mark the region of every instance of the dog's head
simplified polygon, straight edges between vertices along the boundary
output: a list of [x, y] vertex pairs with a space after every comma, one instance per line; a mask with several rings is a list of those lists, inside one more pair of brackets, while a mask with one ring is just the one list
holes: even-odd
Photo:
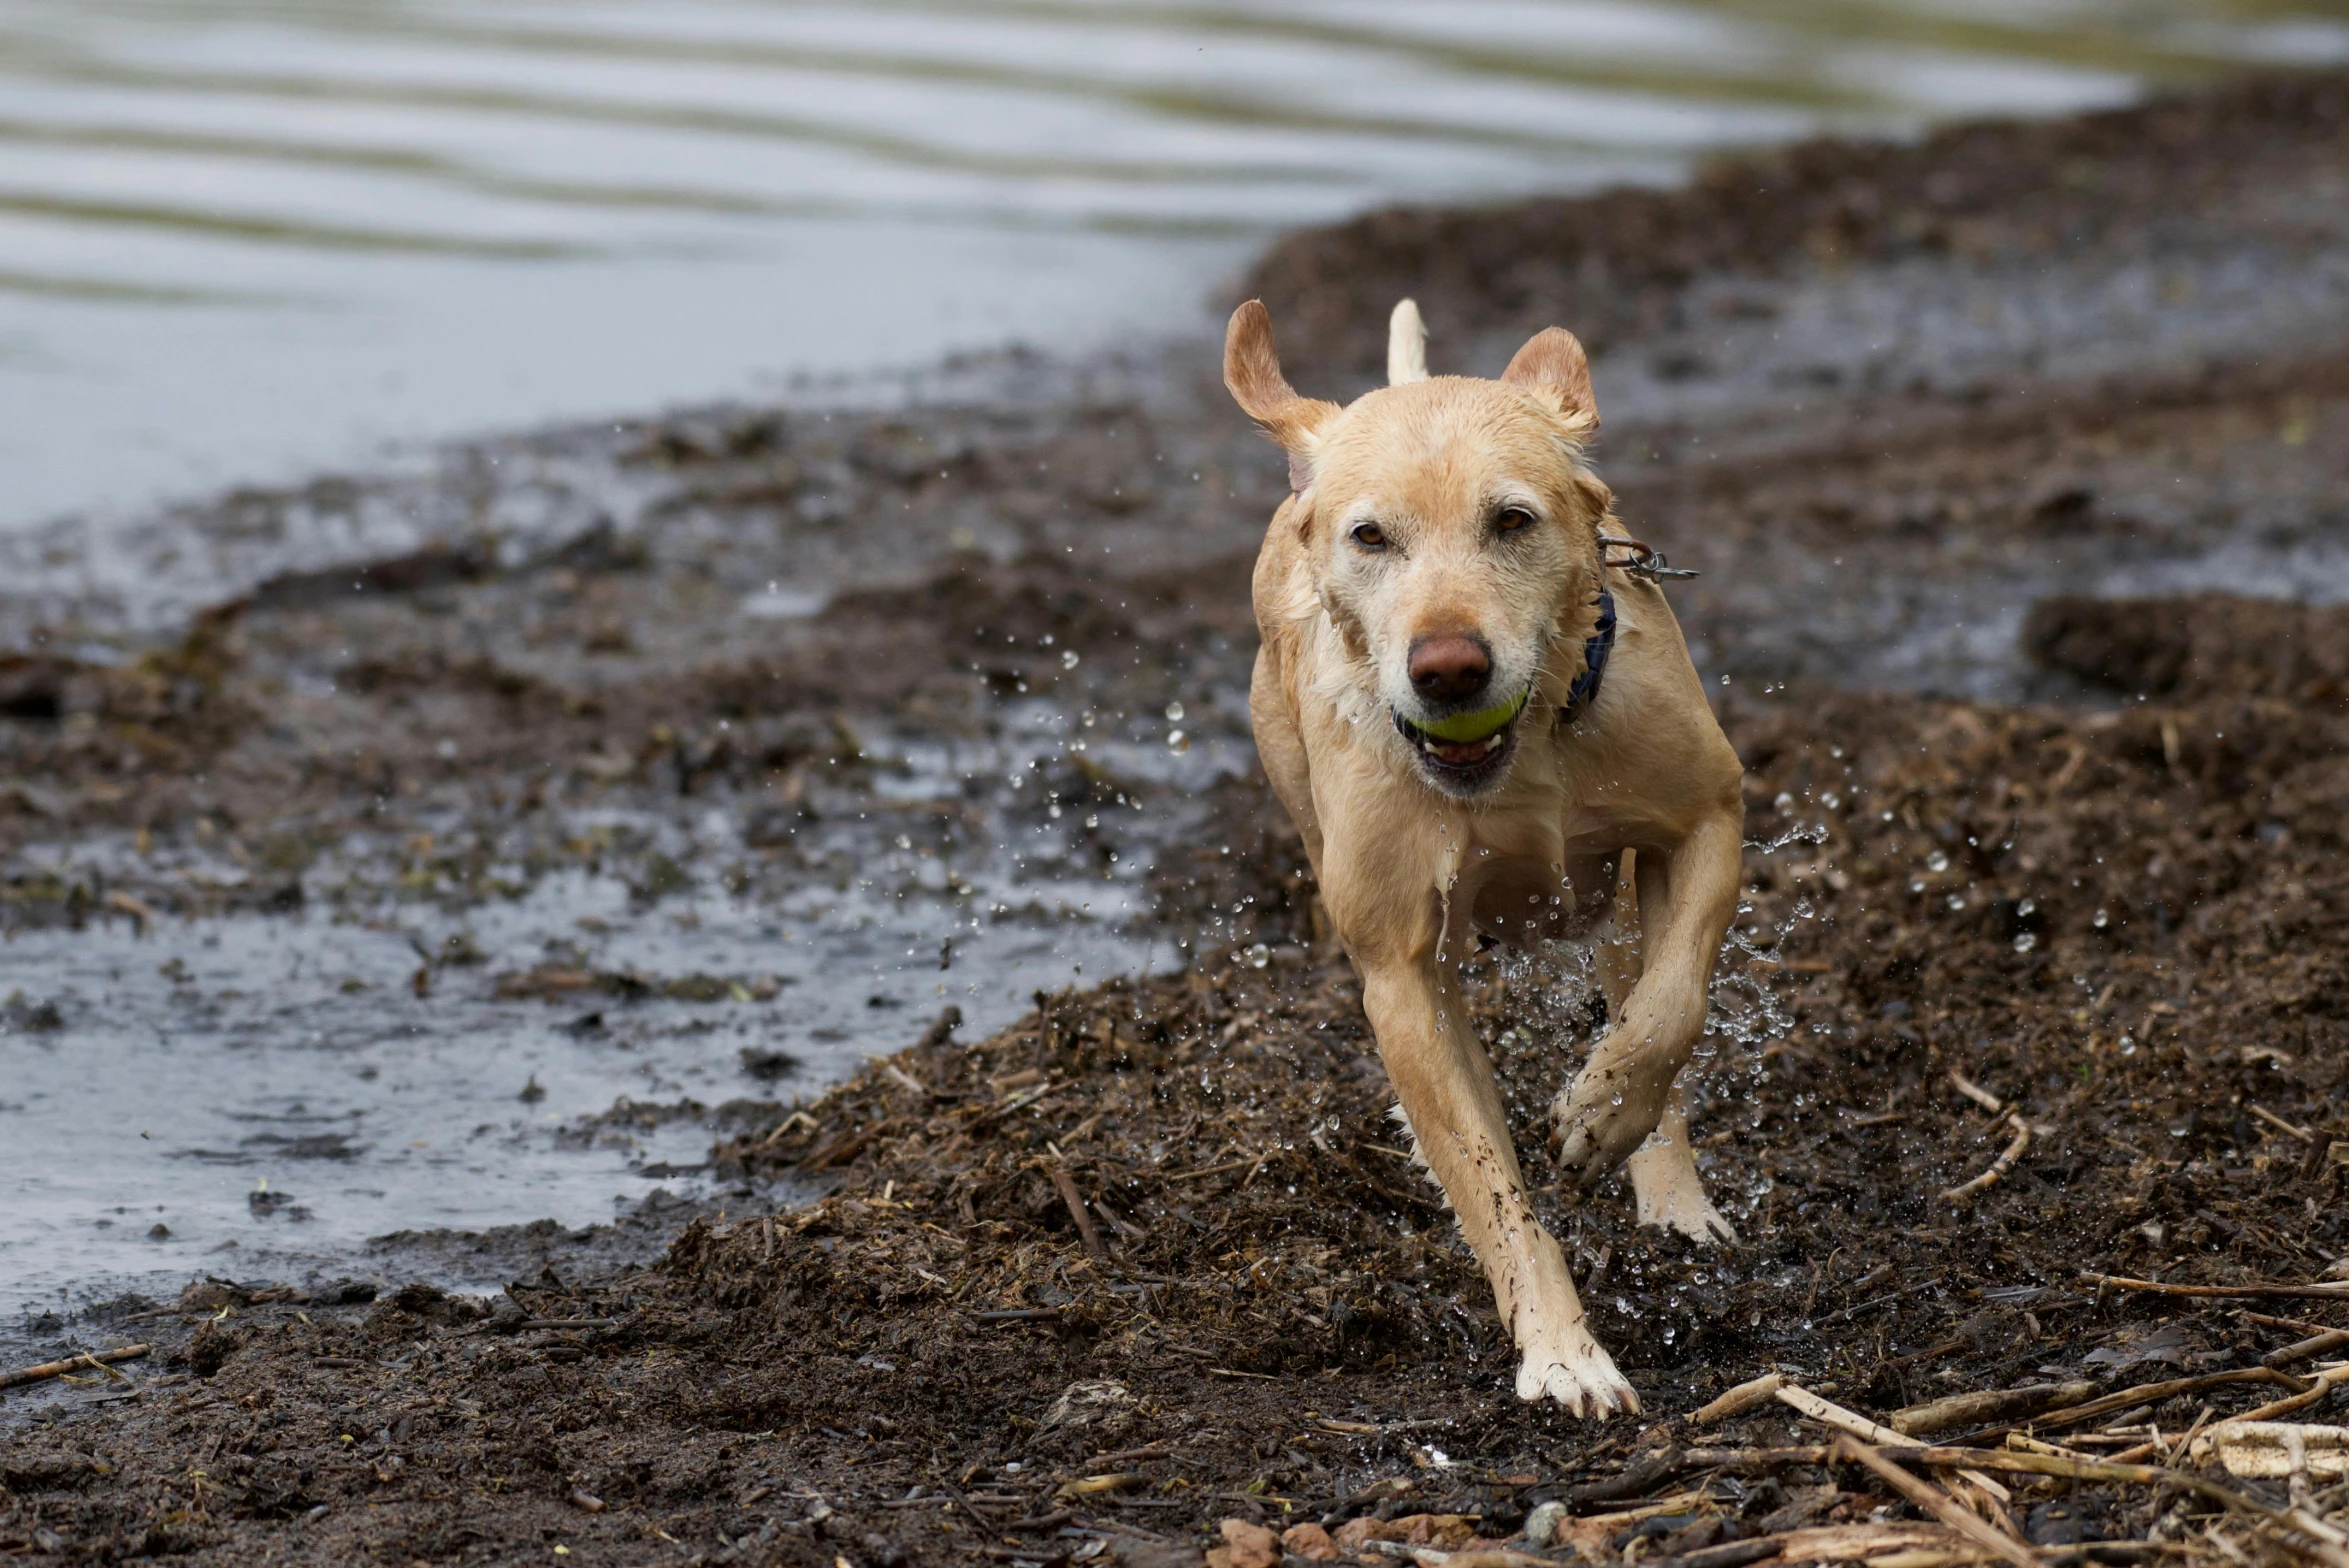
[[1344, 407], [1299, 396], [1282, 376], [1266, 311], [1252, 300], [1232, 316], [1225, 351], [1225, 381], [1244, 411], [1289, 454], [1294, 500], [1289, 512], [1308, 557], [1322, 608], [1345, 641], [1359, 692], [1385, 709], [1427, 780], [1449, 794], [1469, 798], [1495, 786], [1508, 772], [1525, 719], [1545, 720], [1580, 670], [1601, 584], [1599, 532], [1612, 498], [1581, 461], [1582, 444], [1598, 425], [1585, 354], [1573, 335], [1552, 327], [1519, 350], [1500, 380], [1426, 376], [1415, 308], [1398, 306], [1389, 358], [1393, 383]]

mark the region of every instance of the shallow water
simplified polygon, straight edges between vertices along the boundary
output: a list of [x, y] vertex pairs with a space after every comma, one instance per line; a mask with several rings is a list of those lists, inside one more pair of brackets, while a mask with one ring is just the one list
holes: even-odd
[[1829, 130], [1901, 130], [1964, 114], [2071, 110], [2244, 61], [2349, 55], [2345, 0], [2016, 0], [1990, 7], [1919, 0], [1702, 0], [1642, 7], [1595, 0], [1269, 0], [872, 0], [854, 7], [766, 0], [589, 0], [0, 0], [0, 527], [374, 460], [384, 444], [774, 390], [789, 377], [931, 363], [944, 352], [1020, 341], [1067, 353], [1195, 323], [1212, 291], [1272, 232], [1398, 200], [1458, 200], [1679, 177], [1701, 153]]
[[[1027, 809], [1005, 780], [1062, 754], [1055, 717], [1039, 705], [1008, 741], [971, 747], [875, 739], [886, 782], [863, 813], [808, 829], [790, 856], [759, 856], [744, 846], [740, 805], [713, 801], [676, 814], [575, 812], [557, 835], [601, 847], [591, 866], [531, 873], [517, 852], [487, 871], [511, 896], [437, 898], [406, 845], [354, 841], [304, 873], [304, 912], [138, 921], [117, 913], [80, 929], [18, 929], [0, 951], [0, 1321], [131, 1288], [169, 1296], [194, 1274], [283, 1280], [368, 1272], [367, 1240], [400, 1230], [478, 1230], [550, 1217], [569, 1227], [608, 1222], [655, 1194], [706, 1196], [714, 1109], [733, 1099], [793, 1099], [847, 1076], [868, 1052], [909, 1044], [951, 1003], [974, 1040], [1028, 1011], [1038, 990], [1180, 964], [1176, 937], [1147, 921], [1146, 848], [1197, 829], [1196, 789], [1244, 762], [1233, 745], [1096, 744], [1092, 753], [1120, 778], [1173, 786], [1114, 830], [1126, 853], [1103, 870], [1059, 813]], [[968, 854], [918, 841], [920, 809], [972, 777], [986, 781]], [[640, 976], [651, 993], [630, 997], [593, 989], [501, 997], [499, 981], [549, 967]], [[117, 870], [139, 850], [116, 841], [23, 856], [85, 875]], [[753, 1073], [744, 1053], [785, 1053], [794, 1064]], [[223, 859], [185, 868], [228, 882], [245, 874]], [[657, 865], [674, 890], [648, 899], [647, 871]], [[675, 981], [699, 982], [692, 1000], [662, 993]]]

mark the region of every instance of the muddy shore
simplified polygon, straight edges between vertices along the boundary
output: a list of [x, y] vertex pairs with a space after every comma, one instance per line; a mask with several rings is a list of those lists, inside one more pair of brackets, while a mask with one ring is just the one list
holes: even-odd
[[[2349, 1035], [2341, 944], [2349, 580], [2349, 78], [2310, 75], [2059, 124], [1963, 128], [1902, 149], [1821, 145], [1716, 170], [1688, 191], [1374, 218], [1285, 242], [1256, 276], [1308, 392], [1360, 379], [1395, 294], [1421, 298], [1438, 368], [1493, 370], [1523, 333], [1557, 320], [1592, 339], [1608, 434], [1598, 458], [1634, 531], [1707, 574], [1674, 598], [1748, 771], [1750, 897], [1721, 978], [1696, 1130], [1742, 1246], [1713, 1255], [1636, 1231], [1625, 1193], [1545, 1201], [1646, 1418], [1592, 1429], [1513, 1400], [1502, 1330], [1432, 1191], [1397, 1152], [1350, 977], [1319, 935], [1295, 839], [1244, 761], [1248, 554], [1283, 480], [1190, 344], [1084, 373], [1009, 360], [969, 371], [991, 394], [856, 411], [728, 409], [514, 444], [426, 475], [234, 497], [106, 540], [56, 538], [0, 600], [0, 923], [52, 935], [194, 917], [366, 921], [394, 903], [465, 915], [591, 863], [654, 909], [696, 883], [753, 902], [870, 875], [965, 922], [1034, 920], [1023, 885], [1123, 887], [1192, 959], [1181, 971], [1058, 992], [1000, 1032], [878, 1009], [853, 1047], [891, 1059], [821, 1097], [745, 1075], [734, 1104], [674, 1106], [711, 1144], [708, 1198], [601, 1231], [397, 1238], [331, 1276], [218, 1278], [31, 1326], [22, 1354], [151, 1342], [120, 1374], [0, 1395], [0, 1548], [31, 1561], [783, 1563], [1198, 1562], [1221, 1520], [1497, 1542], [1551, 1500], [1608, 1521], [1553, 1539], [1554, 1558], [1771, 1561], [1786, 1531], [1897, 1515], [1867, 1471], [1811, 1461], [1734, 1474], [1667, 1455], [1821, 1441], [1781, 1406], [1696, 1431], [1690, 1413], [1731, 1385], [1774, 1369], [1875, 1418], [1954, 1392], [2086, 1381], [2102, 1392], [2236, 1369], [2349, 1315], [2349, 1298], [2197, 1299], [2083, 1285], [2084, 1271], [2191, 1284], [2318, 1281], [2349, 1255]], [[563, 951], [518, 968], [422, 951], [396, 1005], [755, 1008], [758, 976]], [[2030, 1541], [2119, 1561], [2303, 1552], [2171, 1491], [2018, 1481], [2008, 1510]], [[1485, 959], [1478, 1013], [1546, 1183], [1533, 1121], [1599, 1020], [1569, 953], [1534, 963]], [[2043, 1433], [2102, 1454], [2094, 1426], [2185, 1427], [2283, 1392], [2247, 1378]], [[199, 556], [210, 603], [158, 604], [90, 569], [97, 543]], [[583, 821], [684, 822], [716, 811], [742, 826], [722, 856]], [[1020, 760], [905, 786], [904, 736]], [[37, 985], [11, 981], [10, 1032], [66, 1030]], [[2008, 1106], [2034, 1131], [2005, 1179], [1951, 1201], [2009, 1142]], [[1012, 834], [1036, 846], [992, 884], [970, 869]], [[488, 1268], [512, 1281], [490, 1297], [435, 1286]], [[315, 538], [291, 568], [251, 541]]]

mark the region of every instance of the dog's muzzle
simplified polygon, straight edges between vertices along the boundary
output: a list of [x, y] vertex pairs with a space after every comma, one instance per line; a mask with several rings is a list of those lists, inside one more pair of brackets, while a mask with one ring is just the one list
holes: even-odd
[[1412, 745], [1421, 763], [1439, 784], [1454, 790], [1473, 790], [1497, 776], [1511, 749], [1516, 723], [1530, 703], [1533, 688], [1529, 685], [1512, 698], [1484, 708], [1421, 722], [1406, 717], [1398, 710], [1390, 710], [1398, 732]]

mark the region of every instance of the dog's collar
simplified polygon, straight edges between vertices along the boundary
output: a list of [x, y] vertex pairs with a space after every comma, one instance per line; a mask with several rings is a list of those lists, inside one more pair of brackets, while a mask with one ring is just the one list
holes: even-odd
[[1614, 643], [1617, 624], [1616, 609], [1610, 592], [1603, 587], [1597, 600], [1598, 618], [1594, 632], [1585, 642], [1585, 669], [1572, 680], [1566, 699], [1558, 709], [1559, 723], [1574, 723], [1597, 697]]

